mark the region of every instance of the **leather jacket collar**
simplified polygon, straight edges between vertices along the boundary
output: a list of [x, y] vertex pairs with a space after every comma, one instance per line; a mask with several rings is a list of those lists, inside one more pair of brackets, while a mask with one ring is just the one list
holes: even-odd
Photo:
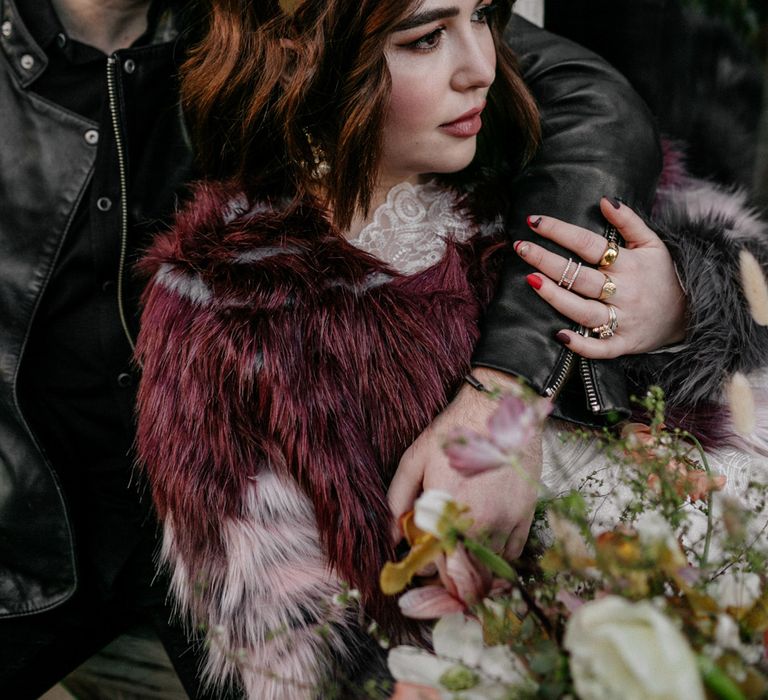
[[[0, 47], [7, 58], [15, 77], [23, 88], [27, 88], [44, 73], [48, 65], [48, 57], [45, 50], [59, 33], [63, 33], [63, 28], [48, 0], [39, 0], [43, 7], [39, 7], [34, 10], [42, 15], [39, 25], [27, 26], [21, 15], [16, 0], [0, 0], [2, 6], [0, 30]], [[174, 40], [190, 24], [188, 14], [182, 7], [183, 3], [154, 0], [149, 8], [147, 32], [138, 40], [137, 45], [154, 45]]]
[[14, 0], [0, 0], [2, 4], [2, 22], [0, 26], [0, 47], [5, 55], [12, 72], [21, 87], [27, 88], [44, 72], [48, 65], [48, 59], [44, 50], [37, 43], [21, 19]]

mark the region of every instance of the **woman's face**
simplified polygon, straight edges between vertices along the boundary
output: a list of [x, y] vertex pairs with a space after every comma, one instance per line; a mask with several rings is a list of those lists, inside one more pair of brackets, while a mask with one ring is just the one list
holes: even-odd
[[481, 114], [489, 88], [495, 77], [496, 55], [488, 18], [495, 7], [487, 0], [423, 0], [398, 26], [389, 39], [386, 54], [392, 82], [391, 102], [384, 129], [383, 150], [380, 171], [382, 184], [390, 184], [428, 173], [454, 173], [470, 164], [475, 154], [477, 134], [482, 126]]

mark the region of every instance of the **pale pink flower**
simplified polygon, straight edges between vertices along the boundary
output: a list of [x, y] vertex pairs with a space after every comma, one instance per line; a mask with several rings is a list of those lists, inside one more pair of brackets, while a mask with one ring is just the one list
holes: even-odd
[[398, 604], [403, 615], [412, 619], [425, 620], [436, 619], [451, 613], [464, 611], [466, 607], [461, 601], [452, 595], [444, 587], [437, 585], [430, 585], [411, 589], [399, 597]]
[[541, 423], [552, 410], [552, 403], [545, 399], [529, 400], [510, 394], [505, 394], [499, 402], [499, 406], [489, 419], [488, 425], [492, 441], [500, 448], [509, 454], [520, 454], [525, 450], [537, 434]]
[[449, 459], [451, 466], [465, 476], [471, 476], [501, 467], [508, 462], [508, 457], [494, 442], [474, 431], [466, 429], [456, 429], [444, 446], [444, 450]]
[[586, 602], [574, 594], [564, 589], [559, 589], [556, 595], [556, 600], [564, 605], [564, 606], [571, 614], [575, 612]]
[[439, 577], [439, 584], [427, 585], [409, 590], [398, 599], [398, 605], [405, 616], [417, 619], [435, 619], [452, 612], [468, 610], [495, 590], [501, 591], [506, 583], [494, 578], [489, 570], [470, 556], [462, 544], [458, 544], [450, 554], [439, 557], [436, 561]]
[[468, 607], [473, 605], [487, 596], [491, 589], [493, 582], [493, 578], [489, 570], [475, 561], [468, 553], [464, 547], [459, 545], [446, 557], [444, 570], [438, 561], [438, 569], [444, 586], [448, 590]]
[[463, 429], [455, 430], [444, 445], [444, 449], [453, 468], [467, 476], [472, 476], [507, 465], [515, 464], [538, 434], [542, 422], [552, 410], [551, 402], [545, 399], [525, 399], [508, 392], [501, 399], [497, 408], [488, 420], [489, 438], [471, 430]]

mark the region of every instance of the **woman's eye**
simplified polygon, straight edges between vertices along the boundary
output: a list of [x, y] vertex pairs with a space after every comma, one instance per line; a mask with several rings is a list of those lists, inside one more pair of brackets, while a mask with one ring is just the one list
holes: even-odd
[[472, 16], [472, 21], [480, 23], [485, 24], [487, 23], [489, 18], [497, 8], [497, 6], [494, 2], [490, 4], [481, 6], [476, 9]]
[[407, 47], [422, 51], [429, 51], [437, 48], [439, 44], [445, 29], [444, 27], [439, 27], [428, 34], [408, 44]]

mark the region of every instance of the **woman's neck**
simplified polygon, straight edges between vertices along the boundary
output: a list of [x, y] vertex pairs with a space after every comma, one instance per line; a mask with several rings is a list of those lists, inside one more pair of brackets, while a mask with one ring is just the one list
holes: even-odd
[[397, 176], [381, 177], [374, 191], [367, 213], [358, 210], [355, 214], [348, 229], [345, 233], [346, 239], [353, 239], [372, 221], [376, 211], [386, 200], [389, 193], [392, 188], [397, 185], [406, 182], [413, 184], [419, 184], [428, 178], [419, 174], [410, 176]]

